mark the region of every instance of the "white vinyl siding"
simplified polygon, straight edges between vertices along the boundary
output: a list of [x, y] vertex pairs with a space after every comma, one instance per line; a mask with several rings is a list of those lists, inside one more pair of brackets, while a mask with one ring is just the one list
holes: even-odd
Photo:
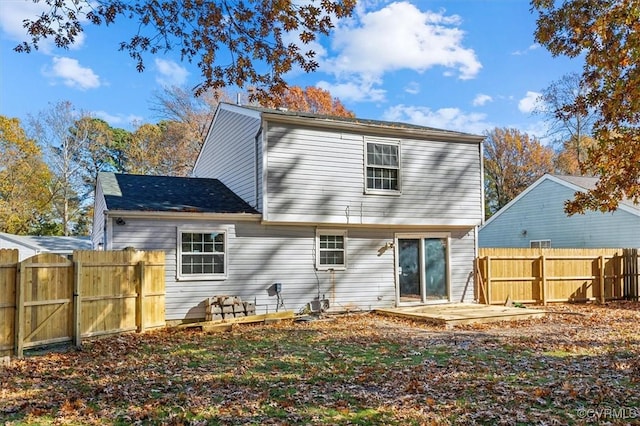
[[[269, 222], [339, 224], [439, 226], [476, 226], [482, 222], [482, 178], [480, 168], [480, 146], [476, 143], [465, 143], [402, 139], [402, 194], [394, 197], [364, 193], [365, 135], [330, 132], [322, 129], [294, 127], [289, 125], [270, 123], [266, 143], [267, 161], [266, 196], [265, 220]], [[399, 139], [387, 139], [391, 144]], [[386, 140], [377, 136], [375, 140]]]
[[105, 216], [106, 204], [102, 188], [98, 179], [95, 193], [93, 219], [91, 241], [92, 239], [92, 245], [95, 250], [105, 248]]
[[[393, 249], [385, 249], [387, 243], [392, 242], [397, 229], [349, 228], [347, 250], [348, 268], [344, 270], [317, 270], [314, 258], [316, 230], [313, 226], [265, 226], [255, 222], [222, 222], [218, 221], [127, 218], [125, 226], [114, 227], [113, 250], [131, 247], [141, 250], [164, 250], [166, 254], [166, 320], [192, 320], [205, 318], [204, 299], [216, 295], [236, 295], [247, 301], [256, 302], [259, 313], [274, 312], [277, 299], [268, 295], [267, 289], [276, 282], [282, 283], [282, 296], [286, 309], [297, 311], [317, 297], [329, 299], [332, 309], [366, 310], [395, 306], [395, 274]], [[227, 280], [177, 281], [177, 228], [184, 229], [225, 229], [227, 233]], [[451, 301], [473, 301], [472, 269], [474, 256], [473, 232], [451, 230], [450, 244], [451, 280]]]
[[261, 195], [261, 186], [258, 179], [262, 170], [257, 170], [261, 156], [261, 146], [256, 147], [256, 138], [259, 134], [261, 123], [258, 116], [248, 116], [223, 109], [219, 109], [215, 117], [214, 125], [204, 144], [193, 173], [194, 177], [202, 177], [218, 179], [231, 190], [254, 208], [259, 206], [258, 199]]
[[468, 229], [466, 230], [452, 230], [449, 240], [450, 282], [450, 302], [474, 302], [474, 280], [473, 267], [476, 256], [476, 229]]

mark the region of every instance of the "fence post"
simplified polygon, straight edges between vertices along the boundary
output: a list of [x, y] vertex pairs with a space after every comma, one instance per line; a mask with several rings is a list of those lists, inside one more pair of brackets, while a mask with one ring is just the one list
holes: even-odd
[[487, 297], [485, 293], [484, 282], [482, 271], [482, 267], [481, 258], [477, 257], [474, 261], [474, 269], [476, 278], [475, 283], [475, 294], [476, 300], [480, 303], [488, 304]]
[[633, 274], [631, 282], [631, 296], [633, 300], [638, 301], [640, 297], [640, 258], [638, 255], [638, 249], [632, 249], [631, 255], [633, 258]]
[[82, 265], [80, 261], [74, 261], [74, 279], [73, 302], [73, 320], [74, 344], [77, 348], [81, 348], [81, 334], [82, 330], [81, 325], [81, 296], [80, 292], [81, 287]]
[[136, 323], [137, 331], [140, 332], [144, 331], [145, 327], [145, 321], [143, 310], [144, 304], [145, 276], [145, 262], [141, 260], [138, 264], [139, 268], [139, 272], [137, 288], [136, 309]]
[[17, 266], [16, 283], [16, 301], [15, 324], [15, 356], [18, 358], [22, 358], [24, 349], [24, 325], [25, 309], [24, 305], [25, 303], [24, 286], [26, 282], [26, 272], [27, 268], [23, 267], [22, 262], [18, 262]]
[[474, 278], [474, 300], [478, 301], [479, 303], [481, 302], [480, 295], [479, 284], [479, 280], [481, 279], [479, 271], [479, 258], [476, 252], [476, 256], [474, 259], [473, 264], [474, 270], [473, 268]]
[[491, 279], [492, 275], [491, 270], [491, 258], [492, 257], [488, 256], [486, 257], [487, 261], [486, 264], [487, 270], [486, 285], [487, 283], [486, 300], [486, 304], [489, 305], [491, 304]]
[[547, 256], [544, 255], [540, 256], [540, 263], [541, 285], [541, 294], [542, 298], [543, 306], [547, 306], [547, 286], [546, 269], [545, 265], [546, 261], [546, 257]]
[[626, 296], [624, 288], [624, 251], [622, 255], [620, 255], [617, 252], [612, 260], [614, 267], [614, 286], [617, 292], [620, 299], [626, 299]]
[[600, 255], [602, 256], [599, 256], [599, 281], [600, 295], [599, 299], [600, 303], [604, 304], [606, 299], [605, 296], [605, 265], [604, 256]]

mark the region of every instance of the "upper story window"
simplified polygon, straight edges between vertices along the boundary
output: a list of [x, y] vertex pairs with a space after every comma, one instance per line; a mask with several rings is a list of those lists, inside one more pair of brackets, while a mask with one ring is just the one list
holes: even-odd
[[547, 239], [548, 240], [530, 240], [530, 248], [551, 248], [551, 240]]
[[341, 270], [346, 269], [346, 231], [324, 230], [318, 230], [316, 236], [316, 265], [317, 269], [325, 270], [332, 269]]
[[378, 192], [387, 193], [392, 192], [396, 193], [400, 192], [400, 143], [387, 143], [366, 141], [366, 192]]
[[227, 247], [226, 238], [226, 232], [222, 230], [192, 231], [191, 230], [178, 230], [178, 278], [185, 279], [221, 279], [226, 278], [226, 251]]

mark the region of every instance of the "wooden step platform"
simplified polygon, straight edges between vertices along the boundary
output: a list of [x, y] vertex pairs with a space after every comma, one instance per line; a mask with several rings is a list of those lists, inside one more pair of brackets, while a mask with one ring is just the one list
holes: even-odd
[[218, 320], [205, 321], [182, 324], [176, 327], [183, 329], [197, 329], [209, 332], [224, 332], [231, 331], [234, 325], [240, 324], [261, 323], [269, 324], [283, 320], [293, 320], [296, 314], [292, 311], [282, 311], [273, 313], [253, 315], [243, 317]]
[[451, 304], [426, 305], [381, 309], [374, 310], [377, 314], [400, 317], [419, 321], [432, 322], [450, 327], [457, 325], [503, 321], [521, 320], [539, 318], [543, 317], [546, 313], [543, 309], [509, 307], [493, 305], [487, 305], [471, 303], [453, 303]]

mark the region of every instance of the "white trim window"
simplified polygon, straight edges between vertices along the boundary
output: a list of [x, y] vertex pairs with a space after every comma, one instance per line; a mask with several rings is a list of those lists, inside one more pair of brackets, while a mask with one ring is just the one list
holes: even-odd
[[338, 270], [342, 270], [346, 269], [347, 263], [347, 232], [344, 230], [316, 230], [316, 268], [319, 270], [327, 270], [331, 269]]
[[400, 181], [400, 142], [384, 142], [369, 140], [365, 140], [365, 147], [366, 151], [365, 160], [365, 188], [367, 193], [399, 193], [401, 188]]
[[226, 230], [217, 229], [203, 230], [178, 229], [178, 251], [177, 262], [178, 278], [185, 280], [214, 279], [222, 279], [226, 278], [227, 265], [227, 234]]
[[530, 240], [530, 248], [551, 248], [551, 241], [550, 239], [547, 239], [543, 240]]

